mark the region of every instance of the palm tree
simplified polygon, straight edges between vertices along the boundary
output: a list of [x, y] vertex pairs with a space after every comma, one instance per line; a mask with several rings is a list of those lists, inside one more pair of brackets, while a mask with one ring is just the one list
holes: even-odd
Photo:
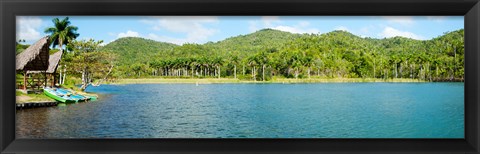
[[218, 57], [214, 58], [213, 62], [213, 66], [217, 67], [218, 71], [216, 70], [214, 71], [218, 73], [214, 74], [217, 75], [219, 79], [221, 76], [221, 71], [220, 69], [224, 62], [224, 61], [221, 57]]
[[256, 73], [255, 66], [258, 64], [256, 55], [252, 55], [254, 56], [250, 56], [248, 59], [248, 65], [254, 68], [252, 68], [252, 72], [251, 75], [252, 73], [252, 78], [253, 78], [255, 82], [256, 80]]
[[263, 51], [260, 52], [255, 55], [254, 56], [258, 64], [260, 64], [262, 67], [262, 81], [265, 81], [265, 69], [267, 62], [268, 64], [269, 58], [267, 52]]
[[[46, 33], [50, 34], [49, 39], [53, 46], [54, 47], [58, 45], [61, 51], [64, 52], [63, 51], [62, 47], [77, 38], [80, 35], [76, 32], [78, 29], [78, 27], [69, 25], [71, 24], [68, 17], [67, 17], [60, 21], [58, 18], [55, 18], [51, 21], [54, 23], [54, 27], [49, 27], [45, 29], [45, 33]], [[60, 70], [60, 79], [61, 79], [58, 83], [63, 84], [65, 79], [66, 73], [66, 65], [64, 65], [63, 72], [63, 80], [62, 77], [62, 73]]]
[[62, 20], [55, 18], [51, 21], [54, 23], [54, 27], [49, 27], [45, 29], [45, 33], [51, 34], [50, 35], [50, 42], [52, 43], [53, 47], [59, 46], [60, 50], [62, 50], [63, 45], [67, 45], [70, 42], [78, 37], [80, 35], [76, 32], [79, 28], [75, 26], [72, 26], [70, 21], [68, 17], [67, 17]]
[[235, 55], [232, 55], [230, 61], [233, 63], [234, 67], [234, 78], [237, 79], [237, 75], [236, 71], [237, 65], [238, 64], [240, 59], [239, 58], [237, 54], [233, 54]]

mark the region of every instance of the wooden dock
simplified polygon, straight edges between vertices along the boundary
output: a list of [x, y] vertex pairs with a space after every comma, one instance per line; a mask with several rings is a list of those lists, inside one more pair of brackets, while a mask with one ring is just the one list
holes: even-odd
[[58, 102], [54, 101], [42, 101], [38, 102], [26, 102], [18, 103], [17, 101], [16, 105], [16, 109], [32, 108], [41, 107], [57, 106], [58, 104]]

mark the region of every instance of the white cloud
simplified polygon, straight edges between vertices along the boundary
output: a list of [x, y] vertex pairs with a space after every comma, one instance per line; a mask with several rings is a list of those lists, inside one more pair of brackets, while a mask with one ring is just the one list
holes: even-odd
[[297, 33], [301, 34], [306, 33], [319, 33], [321, 32], [317, 29], [313, 28], [307, 28], [299, 26], [278, 26], [274, 27], [270, 27], [273, 29], [289, 32], [293, 33]]
[[209, 37], [213, 35], [220, 30], [212, 28], [207, 28], [206, 24], [219, 23], [218, 17], [210, 16], [183, 16], [179, 17], [177, 16], [175, 17], [151, 17], [140, 21], [146, 24], [151, 25], [153, 30], [160, 31], [164, 30], [169, 32], [178, 33], [186, 35], [186, 38], [176, 38], [164, 36], [159, 36], [153, 33], [149, 33], [147, 37], [160, 41], [164, 41], [173, 43], [177, 44], [190, 43], [200, 43], [206, 41]]
[[370, 29], [371, 26], [367, 26], [369, 27], [364, 27], [360, 28], [360, 32], [363, 34], [365, 34], [369, 33]]
[[127, 32], [123, 33], [123, 32], [118, 34], [117, 37], [117, 38], [128, 37], [140, 37], [139, 33], [134, 31], [128, 30]]
[[386, 16], [382, 17], [384, 18], [390, 23], [399, 24], [405, 26], [410, 26], [414, 24], [414, 20], [413, 17], [409, 16]]
[[338, 26], [333, 29], [335, 30], [348, 31], [350, 30], [346, 27], [344, 26]]
[[249, 31], [254, 32], [261, 29], [268, 28], [294, 33], [320, 33], [319, 29], [314, 28], [310, 28], [310, 23], [306, 21], [301, 21], [297, 23], [299, 24], [293, 25], [277, 25], [283, 22], [281, 22], [278, 17], [274, 16], [265, 16], [261, 18], [261, 22], [257, 21], [249, 21]]
[[278, 16], [262, 16], [261, 19], [263, 23], [266, 27], [270, 27], [273, 26], [274, 23], [279, 23], [280, 21]]
[[361, 37], [365, 38], [366, 37], [375, 37], [374, 35], [378, 33], [374, 31], [378, 31], [377, 30], [379, 31], [386, 26], [382, 25], [368, 25], [363, 27], [362, 27], [358, 30], [356, 34], [360, 36]]
[[40, 27], [42, 23], [42, 20], [38, 17], [17, 17], [16, 24], [17, 28], [16, 37], [17, 40], [22, 39], [23, 39], [27, 41], [36, 41], [40, 39], [41, 37], [40, 33], [38, 30]]
[[443, 22], [444, 21], [446, 17], [444, 16], [427, 16], [427, 19], [432, 21], [439, 22]]
[[391, 37], [400, 36], [415, 39], [419, 40], [423, 40], [425, 38], [422, 36], [418, 35], [411, 32], [405, 31], [401, 31], [397, 29], [390, 27], [385, 27], [383, 31], [378, 35], [381, 37], [389, 38]]
[[320, 33], [320, 31], [318, 29], [314, 28], [309, 28], [310, 24], [309, 22], [305, 21], [301, 21], [297, 24], [292, 26], [279, 25], [279, 26], [272, 27], [268, 27], [270, 28], [293, 33], [301, 33], [299, 34], [306, 33]]
[[186, 38], [176, 38], [165, 36], [161, 36], [151, 33], [147, 35], [146, 38], [154, 40], [163, 42], [167, 42], [180, 45], [185, 43], [189, 43], [194, 42]]
[[249, 30], [250, 32], [254, 32], [260, 29], [258, 27], [257, 25], [257, 22], [255, 21], [249, 21]]

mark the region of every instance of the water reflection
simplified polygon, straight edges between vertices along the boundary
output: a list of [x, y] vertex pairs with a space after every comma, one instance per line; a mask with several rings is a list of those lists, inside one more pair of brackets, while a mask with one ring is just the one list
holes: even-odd
[[87, 90], [101, 94], [99, 101], [53, 107], [17, 110], [17, 129], [16, 134], [18, 138], [245, 138], [410, 138], [463, 138], [464, 123], [463, 118], [463, 83], [355, 83], [333, 83], [329, 84], [215, 84], [194, 86], [194, 84], [147, 84], [125, 85], [104, 85]]

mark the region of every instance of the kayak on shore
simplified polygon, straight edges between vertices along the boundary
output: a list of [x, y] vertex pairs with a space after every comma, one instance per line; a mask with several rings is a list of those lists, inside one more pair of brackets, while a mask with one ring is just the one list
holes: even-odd
[[86, 101], [91, 100], [96, 100], [96, 97], [94, 96], [89, 96], [78, 94], [69, 90], [61, 88], [44, 88], [44, 94], [57, 101], [65, 103], [73, 103]]

